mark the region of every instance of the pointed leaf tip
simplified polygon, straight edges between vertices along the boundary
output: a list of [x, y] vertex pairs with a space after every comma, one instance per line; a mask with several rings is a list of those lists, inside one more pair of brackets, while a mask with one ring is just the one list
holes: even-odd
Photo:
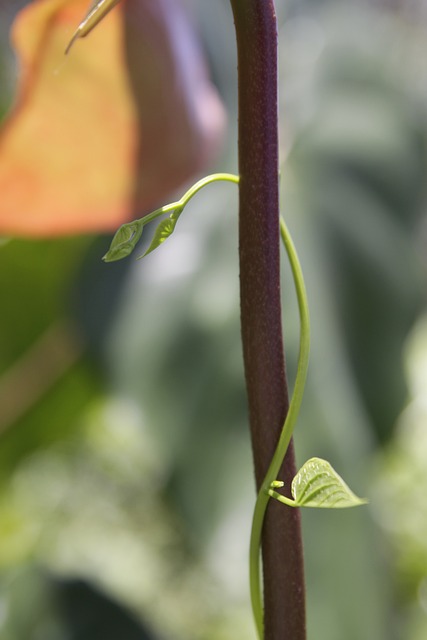
[[367, 501], [356, 496], [328, 462], [320, 458], [312, 458], [303, 465], [294, 478], [292, 482], [291, 491], [297, 507], [336, 508], [345, 508], [358, 506], [366, 503]]
[[94, 2], [89, 12], [79, 25], [72, 37], [65, 51], [66, 56], [77, 39], [87, 36], [99, 23], [121, 0], [100, 0], [95, 2]]

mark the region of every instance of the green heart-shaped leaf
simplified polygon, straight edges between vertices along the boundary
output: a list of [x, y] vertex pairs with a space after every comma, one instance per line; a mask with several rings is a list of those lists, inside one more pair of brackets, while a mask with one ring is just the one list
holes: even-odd
[[303, 465], [294, 478], [292, 482], [291, 490], [294, 501], [294, 506], [299, 507], [334, 508], [344, 508], [358, 506], [366, 503], [367, 501], [356, 496], [342, 479], [327, 461], [319, 458], [312, 458]]

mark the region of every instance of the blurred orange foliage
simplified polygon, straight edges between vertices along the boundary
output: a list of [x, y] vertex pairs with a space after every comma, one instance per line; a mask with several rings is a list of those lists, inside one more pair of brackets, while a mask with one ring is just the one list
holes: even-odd
[[4, 235], [45, 236], [115, 230], [122, 223], [155, 207], [210, 161], [218, 146], [224, 124], [224, 112], [217, 94], [208, 78], [199, 47], [183, 9], [176, 0], [126, 0], [117, 6], [87, 38], [76, 43], [67, 57], [64, 52], [69, 40], [88, 9], [88, 0], [35, 0], [17, 15], [11, 34], [20, 64], [20, 75], [15, 105], [0, 131], [0, 232]]

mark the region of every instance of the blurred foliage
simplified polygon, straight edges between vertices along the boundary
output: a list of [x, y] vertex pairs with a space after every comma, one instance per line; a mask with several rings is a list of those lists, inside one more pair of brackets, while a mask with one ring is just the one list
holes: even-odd
[[413, 637], [420, 640], [426, 636], [427, 630], [427, 510], [425, 500], [427, 480], [426, 454], [427, 446], [427, 318], [425, 315], [419, 322], [407, 345], [406, 352], [406, 366], [412, 399], [399, 418], [395, 440], [379, 457], [373, 502], [375, 517], [387, 536], [388, 544], [387, 552], [394, 561], [394, 571], [393, 578], [397, 595], [404, 604], [404, 612], [414, 629]]
[[[376, 432], [381, 439], [386, 437], [405, 400], [406, 390], [402, 369], [393, 365], [399, 361], [403, 342], [424, 300], [419, 258], [414, 250], [414, 239], [417, 232], [425, 194], [426, 157], [425, 140], [425, 114], [417, 111], [414, 104], [397, 84], [398, 78], [386, 77], [390, 70], [379, 55], [376, 42], [369, 50], [364, 41], [357, 40], [343, 25], [338, 42], [333, 41], [319, 62], [316, 110], [296, 144], [294, 151], [299, 180], [303, 182], [308, 212], [318, 224], [328, 258], [338, 310], [356, 379]], [[383, 328], [388, 324], [386, 336]]]
[[[74, 431], [81, 412], [101, 387], [89, 362], [79, 361], [81, 347], [78, 340], [67, 327], [68, 297], [82, 253], [88, 245], [88, 238], [53, 242], [12, 241], [3, 246], [0, 251], [0, 288], [3, 297], [5, 312], [0, 315], [1, 334], [6, 337], [0, 343], [0, 385], [2, 446], [0, 450], [1, 475], [7, 475], [28, 452], [62, 438], [69, 432]], [[66, 374], [58, 379], [59, 372]]]
[[[47, 237], [115, 231], [119, 225], [156, 207], [163, 198], [206, 167], [221, 142], [226, 113], [216, 91], [206, 74], [204, 60], [192, 26], [180, 3], [167, 0], [153, 11], [150, 0], [120, 3], [102, 19], [102, 28], [97, 28], [66, 57], [66, 43], [73, 43], [73, 32], [87, 10], [87, 0], [42, 0], [28, 3], [16, 16], [10, 31], [18, 68], [15, 100], [0, 133], [0, 231], [14, 236]], [[174, 36], [179, 24], [179, 37]]]
[[[182, 217], [171, 240], [142, 262], [101, 263], [109, 238], [78, 238], [50, 242], [10, 241], [0, 247], [0, 288], [4, 310], [0, 317], [0, 389], [2, 444], [0, 451], [0, 637], [5, 640], [80, 640], [106, 638], [105, 622], [112, 637], [217, 640], [254, 637], [248, 599], [246, 556], [254, 495], [239, 336], [236, 191], [228, 184], [200, 193]], [[281, 59], [282, 191], [284, 211], [302, 259], [311, 306], [313, 346], [307, 394], [296, 438], [299, 461], [315, 455], [327, 458], [359, 494], [371, 497], [371, 507], [351, 513], [304, 513], [310, 638], [423, 640], [427, 626], [427, 565], [425, 503], [427, 441], [425, 437], [426, 324], [418, 323], [413, 339], [410, 332], [425, 307], [425, 196], [427, 112], [426, 24], [352, 3], [295, 1], [279, 7]], [[220, 170], [236, 170], [235, 91], [233, 29], [228, 3], [189, 2], [203, 28], [215, 77], [230, 111], [230, 148], [219, 165]], [[298, 323], [289, 270], [284, 266], [284, 319], [290, 381], [295, 369]], [[10, 61], [4, 56], [5, 75], [11, 75]], [[11, 102], [0, 90], [0, 104]], [[148, 231], [142, 249], [150, 243]]]

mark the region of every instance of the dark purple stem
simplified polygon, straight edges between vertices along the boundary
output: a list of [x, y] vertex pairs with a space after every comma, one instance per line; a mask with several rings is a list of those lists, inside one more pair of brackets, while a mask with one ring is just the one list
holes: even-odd
[[[272, 458], [288, 408], [288, 398], [284, 363], [281, 316], [279, 249], [278, 120], [277, 91], [277, 24], [273, 0], [231, 0], [237, 35], [239, 92], [239, 150], [240, 198], [239, 235], [242, 339], [256, 482], [259, 489]], [[299, 510], [290, 508], [271, 500], [268, 507], [263, 532], [264, 597], [265, 609], [265, 640], [305, 640], [305, 596], [300, 519]], [[289, 492], [290, 482], [296, 472], [293, 447], [291, 442], [280, 476]]]

